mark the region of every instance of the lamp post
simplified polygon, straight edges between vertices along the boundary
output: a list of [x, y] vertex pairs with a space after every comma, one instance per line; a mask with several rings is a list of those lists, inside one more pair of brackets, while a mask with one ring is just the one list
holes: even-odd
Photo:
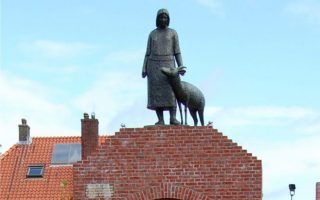
[[295, 195], [295, 191], [296, 187], [295, 184], [289, 184], [289, 187], [291, 199], [292, 200], [293, 196]]

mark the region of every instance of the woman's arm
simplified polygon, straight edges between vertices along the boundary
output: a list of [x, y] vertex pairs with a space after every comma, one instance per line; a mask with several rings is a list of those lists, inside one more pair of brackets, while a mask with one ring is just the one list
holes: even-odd
[[144, 60], [142, 71], [142, 78], [145, 78], [147, 75], [147, 69], [148, 59], [150, 55], [151, 51], [151, 36], [149, 35], [147, 44], [147, 48]]

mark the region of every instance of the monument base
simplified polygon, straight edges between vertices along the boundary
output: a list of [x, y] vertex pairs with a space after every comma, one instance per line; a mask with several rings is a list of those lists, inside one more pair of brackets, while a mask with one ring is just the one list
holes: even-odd
[[262, 199], [262, 162], [212, 127], [202, 126], [197, 127], [191, 126], [146, 126], [142, 128], [123, 128], [113, 136], [111, 136], [84, 160], [74, 164], [74, 199], [100, 198], [137, 200], [142, 199], [183, 199], [258, 200]]

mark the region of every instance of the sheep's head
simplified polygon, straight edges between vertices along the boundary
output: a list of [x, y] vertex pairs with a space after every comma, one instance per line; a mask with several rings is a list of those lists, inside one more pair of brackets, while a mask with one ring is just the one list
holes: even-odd
[[168, 76], [177, 76], [178, 74], [183, 75], [185, 74], [186, 70], [185, 71], [186, 67], [182, 66], [181, 66], [177, 68], [169, 67], [163, 67], [161, 68], [161, 72]]
[[186, 67], [185, 66], [181, 66], [176, 69], [178, 69], [178, 73], [183, 76], [186, 72]]

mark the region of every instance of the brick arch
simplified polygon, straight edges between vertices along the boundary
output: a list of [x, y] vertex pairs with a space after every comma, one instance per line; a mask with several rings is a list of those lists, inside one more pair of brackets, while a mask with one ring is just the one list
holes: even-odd
[[154, 199], [157, 200], [178, 200], [180, 199], [168, 198], [163, 198], [159, 199]]
[[131, 200], [160, 200], [164, 199], [181, 200], [211, 200], [209, 197], [202, 193], [189, 188], [172, 184], [162, 184], [160, 185], [146, 188], [138, 192], [132, 194], [126, 199]]

